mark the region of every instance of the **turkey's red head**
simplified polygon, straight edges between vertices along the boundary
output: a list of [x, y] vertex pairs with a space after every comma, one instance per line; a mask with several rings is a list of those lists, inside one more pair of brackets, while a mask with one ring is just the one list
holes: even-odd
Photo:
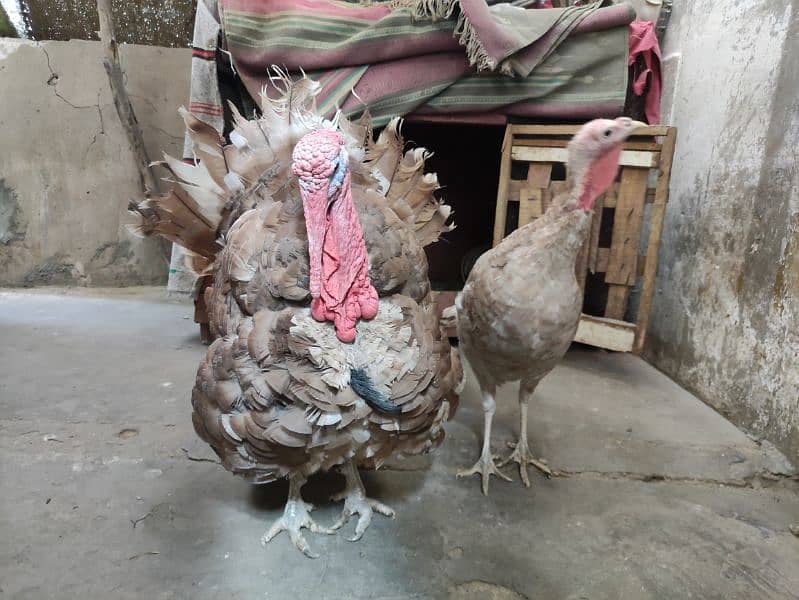
[[626, 117], [621, 117], [614, 120], [598, 119], [586, 123], [571, 140], [568, 146], [568, 169], [577, 194], [576, 208], [591, 210], [596, 199], [610, 187], [616, 176], [623, 144], [629, 135], [646, 124]]
[[355, 337], [355, 324], [359, 318], [373, 318], [377, 313], [378, 306], [377, 295], [368, 278], [368, 258], [362, 230], [353, 202], [350, 185], [349, 159], [342, 134], [332, 129], [319, 129], [306, 134], [297, 144], [293, 152], [292, 173], [298, 177], [306, 224], [309, 252], [311, 308], [314, 319], [333, 321], [340, 341], [351, 342]]

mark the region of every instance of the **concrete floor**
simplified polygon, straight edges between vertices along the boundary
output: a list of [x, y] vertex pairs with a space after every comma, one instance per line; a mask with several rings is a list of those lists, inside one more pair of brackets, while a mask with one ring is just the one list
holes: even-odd
[[[799, 598], [799, 541], [788, 528], [799, 519], [799, 495], [790, 464], [766, 444], [758, 444], [637, 357], [578, 348], [540, 387], [530, 423], [531, 446], [561, 473], [549, 481], [533, 473], [533, 488], [523, 489], [515, 471], [513, 484], [492, 479], [489, 497], [481, 496], [477, 478], [456, 481], [454, 471], [476, 460], [482, 419], [474, 380], [470, 379], [443, 447], [433, 456], [405, 461], [363, 478], [372, 495], [398, 509], [393, 521], [377, 516], [361, 543], [346, 542], [352, 523], [338, 536], [307, 535], [322, 557], [314, 561], [301, 557], [284, 534], [262, 549], [259, 536], [280, 513], [287, 486], [252, 487], [225, 472], [191, 430], [188, 396], [203, 349], [188, 304], [164, 300], [161, 290], [145, 289], [100, 293], [0, 292], [0, 482], [0, 598], [26, 598], [436, 599]], [[338, 475], [326, 475], [306, 486], [305, 497], [322, 505], [315, 514], [321, 523], [333, 522], [341, 507], [324, 500], [344, 482]], [[513, 438], [517, 427], [513, 388], [500, 394], [494, 441], [497, 448]]]

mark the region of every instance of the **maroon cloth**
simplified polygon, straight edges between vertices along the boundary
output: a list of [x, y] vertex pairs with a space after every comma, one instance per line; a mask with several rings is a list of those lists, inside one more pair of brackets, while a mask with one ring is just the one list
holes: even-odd
[[655, 24], [649, 21], [635, 21], [630, 23], [629, 50], [628, 64], [630, 69], [630, 77], [633, 93], [639, 96], [644, 96], [645, 102], [645, 111], [647, 122], [651, 125], [660, 123], [662, 79], [661, 70], [661, 54], [658, 41], [655, 32]]

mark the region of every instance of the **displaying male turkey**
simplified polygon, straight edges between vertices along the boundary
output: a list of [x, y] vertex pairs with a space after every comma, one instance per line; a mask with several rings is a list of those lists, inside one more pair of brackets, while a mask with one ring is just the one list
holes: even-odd
[[582, 294], [575, 275], [577, 254], [586, 239], [595, 200], [611, 185], [616, 176], [623, 141], [637, 128], [645, 124], [625, 118], [613, 120], [594, 120], [583, 126], [568, 145], [569, 190], [557, 197], [542, 217], [518, 229], [477, 260], [461, 293], [456, 298], [457, 326], [460, 345], [480, 384], [484, 414], [484, 436], [481, 455], [474, 467], [458, 473], [458, 477], [481, 474], [483, 494], [487, 494], [490, 474], [509, 480], [496, 466], [489, 448], [497, 385], [520, 380], [520, 436], [513, 452], [500, 466], [511, 461], [518, 462], [522, 481], [529, 487], [527, 464], [532, 464], [549, 475], [548, 467], [532, 455], [527, 442], [527, 404], [539, 382], [564, 356], [575, 335], [582, 309]]
[[[294, 82], [278, 77], [283, 92], [276, 98], [262, 97], [262, 116], [248, 121], [237, 114], [230, 145], [224, 146], [215, 130], [183, 111], [200, 164], [188, 165], [167, 157], [165, 162], [179, 182], [169, 194], [132, 206], [138, 233], [162, 235], [188, 249], [190, 264], [199, 272], [214, 273], [213, 285], [204, 292], [212, 331], [216, 336], [199, 368], [192, 396], [193, 422], [198, 435], [213, 447], [227, 469], [257, 484], [289, 479], [289, 495], [284, 514], [262, 538], [264, 544], [284, 529], [304, 555], [315, 557], [300, 529], [329, 533], [343, 525], [353, 513], [359, 515], [353, 540], [361, 538], [375, 511], [393, 517], [392, 509], [366, 497], [357, 467], [378, 468], [391, 454], [418, 454], [434, 448], [444, 437], [442, 425], [455, 409], [453, 387], [461, 378], [459, 361], [439, 328], [423, 247], [448, 229], [449, 207], [436, 201], [437, 177], [422, 170], [428, 153], [422, 148], [404, 152], [397, 119], [391, 122], [374, 143], [368, 115], [355, 124], [341, 117], [330, 123], [316, 113], [314, 97], [317, 84], [307, 78]], [[299, 491], [309, 476], [342, 464], [346, 482], [342, 517], [329, 530], [314, 523]]]

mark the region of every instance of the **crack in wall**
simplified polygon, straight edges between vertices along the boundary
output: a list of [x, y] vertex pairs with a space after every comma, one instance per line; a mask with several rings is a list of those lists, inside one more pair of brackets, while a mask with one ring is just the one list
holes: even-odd
[[658, 473], [642, 473], [622, 471], [570, 470], [558, 469], [553, 471], [553, 476], [559, 478], [578, 478], [634, 481], [646, 483], [682, 483], [702, 485], [718, 485], [757, 490], [769, 487], [776, 486], [799, 490], [799, 476], [765, 470], [761, 470], [743, 478], [722, 478], [675, 476]]
[[50, 56], [47, 50], [40, 42], [35, 45], [45, 54], [48, 69], [50, 73], [50, 77], [47, 81], [47, 85], [53, 88], [55, 96], [71, 107], [78, 110], [89, 109], [96, 109], [100, 125], [100, 130], [95, 136], [91, 144], [96, 140], [96, 136], [105, 133], [100, 98], [100, 92], [98, 92], [97, 101], [95, 104], [85, 105], [76, 105], [68, 99], [61, 95], [57, 87], [60, 76], [54, 70], [51, 64]]
[[84, 161], [94, 144], [96, 143], [98, 136], [105, 134], [105, 129], [101, 101], [100, 103], [101, 91], [97, 92], [97, 103], [88, 105], [76, 105], [60, 93], [57, 87], [60, 76], [55, 71], [52, 66], [50, 56], [47, 50], [40, 42], [35, 45], [45, 54], [48, 69], [51, 74], [47, 81], [47, 85], [53, 88], [55, 96], [75, 110], [94, 109], [97, 111], [99, 123], [99, 131], [94, 133], [83, 155]]

